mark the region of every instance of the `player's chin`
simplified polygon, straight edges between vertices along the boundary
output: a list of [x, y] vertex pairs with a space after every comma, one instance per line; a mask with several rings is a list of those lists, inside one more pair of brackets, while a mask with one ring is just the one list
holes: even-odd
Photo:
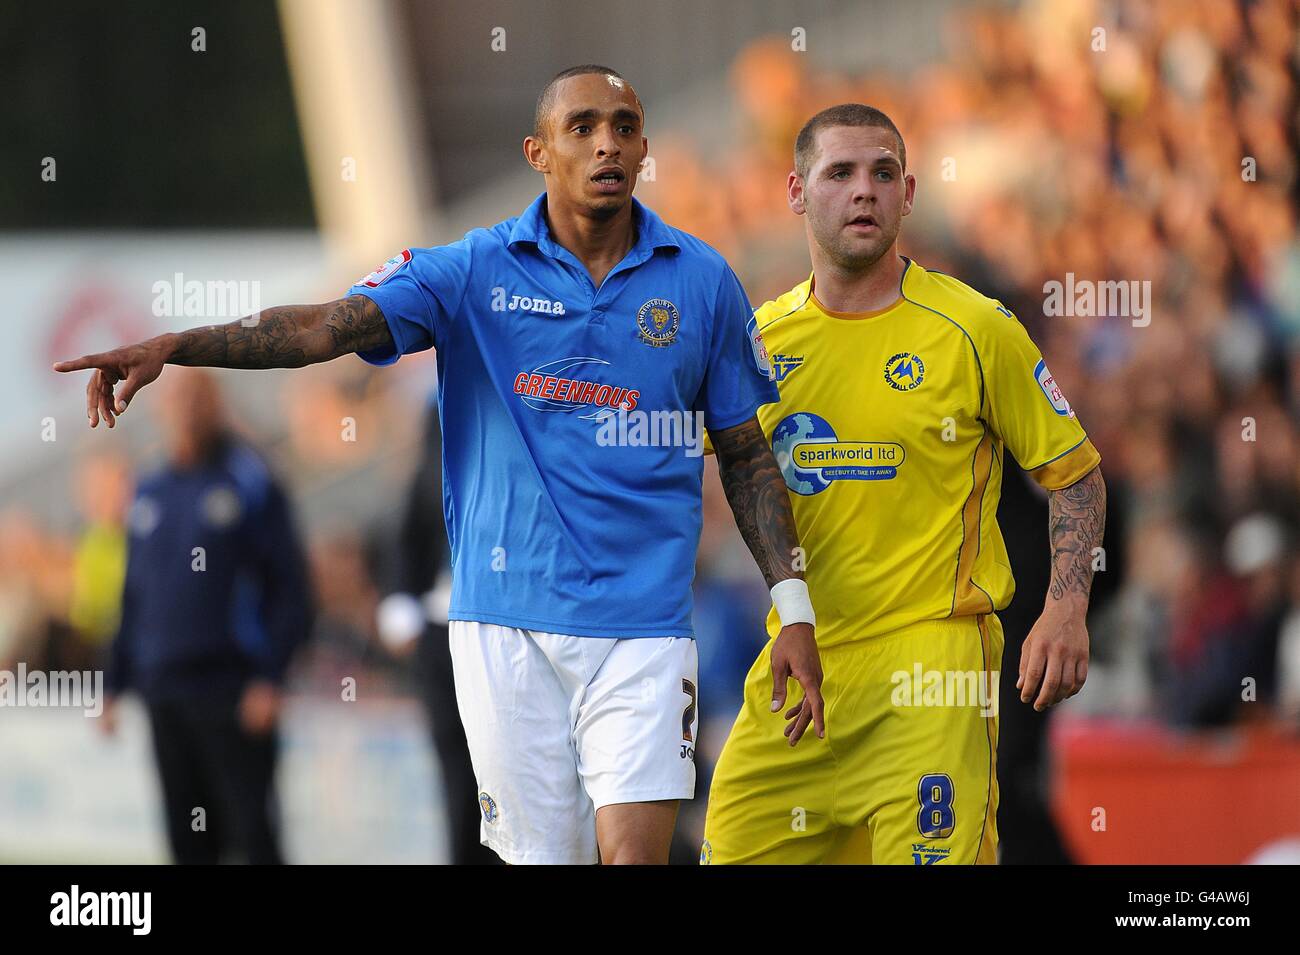
[[892, 239], [887, 239], [882, 235], [867, 237], [859, 236], [843, 237], [836, 245], [837, 259], [842, 266], [857, 271], [870, 266], [880, 259], [892, 244]]
[[591, 214], [598, 216], [612, 216], [620, 211], [629, 204], [631, 197], [631, 188], [626, 188], [617, 193], [588, 193], [584, 198], [584, 203]]

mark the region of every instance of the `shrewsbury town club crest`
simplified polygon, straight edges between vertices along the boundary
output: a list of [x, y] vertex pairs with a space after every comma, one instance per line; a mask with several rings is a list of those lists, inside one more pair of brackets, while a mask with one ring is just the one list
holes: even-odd
[[641, 340], [655, 347], [667, 346], [674, 341], [680, 325], [680, 315], [675, 305], [667, 300], [655, 298], [648, 301], [642, 305], [637, 314], [637, 323]]

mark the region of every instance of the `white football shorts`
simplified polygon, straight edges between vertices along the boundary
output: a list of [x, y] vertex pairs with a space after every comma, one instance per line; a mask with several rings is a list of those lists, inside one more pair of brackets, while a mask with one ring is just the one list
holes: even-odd
[[695, 782], [694, 750], [697, 727], [697, 654], [694, 640], [687, 638], [604, 639], [532, 631], [479, 622], [451, 621], [449, 638], [458, 705], [478, 783], [482, 842], [510, 864], [593, 864], [598, 861], [595, 810], [611, 804], [693, 798]]

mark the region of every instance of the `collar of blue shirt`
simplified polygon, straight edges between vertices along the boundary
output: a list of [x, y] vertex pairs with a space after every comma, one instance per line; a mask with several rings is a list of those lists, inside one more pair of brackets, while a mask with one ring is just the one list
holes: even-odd
[[[657, 248], [668, 248], [680, 251], [681, 246], [671, 231], [655, 213], [632, 197], [633, 219], [637, 229], [637, 239], [628, 258], [637, 263], [647, 260]], [[545, 214], [547, 194], [543, 191], [516, 220], [507, 245], [525, 242], [535, 244], [540, 252], [557, 259], [560, 248], [551, 237]]]

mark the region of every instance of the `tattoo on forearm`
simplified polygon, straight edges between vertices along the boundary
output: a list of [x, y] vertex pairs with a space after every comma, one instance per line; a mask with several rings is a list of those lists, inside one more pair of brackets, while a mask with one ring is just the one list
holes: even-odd
[[371, 299], [359, 294], [327, 305], [287, 306], [267, 309], [255, 315], [226, 324], [196, 328], [180, 333], [177, 346], [168, 360], [170, 364], [235, 368], [294, 368], [331, 359], [347, 353], [380, 347], [392, 341], [391, 334], [380, 310]]
[[786, 484], [756, 418], [743, 424], [711, 435], [718, 461], [721, 481], [741, 535], [752, 554], [769, 588], [781, 580], [803, 575], [792, 567], [798, 539]]
[[1101, 543], [1105, 529], [1106, 490], [1099, 466], [1071, 486], [1049, 493], [1049, 531], [1051, 550], [1051, 581], [1049, 591], [1051, 598], [1060, 599], [1071, 594], [1089, 595], [1093, 576], [1093, 552]]
[[192, 329], [180, 333], [178, 346], [168, 360], [171, 364], [236, 368], [299, 367], [309, 363], [301, 343], [303, 325], [309, 321], [311, 306], [299, 307], [290, 306], [264, 310], [257, 315], [226, 324]]

